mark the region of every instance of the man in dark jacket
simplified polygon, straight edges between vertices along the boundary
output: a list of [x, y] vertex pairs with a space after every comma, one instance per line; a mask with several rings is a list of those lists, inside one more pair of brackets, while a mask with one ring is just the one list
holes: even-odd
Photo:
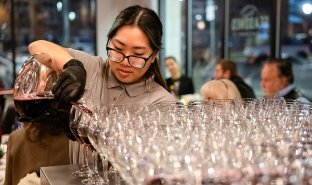
[[182, 96], [180, 95], [193, 94], [194, 92], [194, 87], [192, 79], [182, 74], [181, 75], [180, 67], [175, 57], [171, 56], [169, 56], [165, 58], [165, 64], [167, 69], [171, 75], [171, 77], [166, 79], [166, 83], [171, 93], [177, 96], [178, 97]]
[[219, 60], [215, 67], [215, 73], [214, 75], [215, 79], [228, 79], [232, 81], [237, 87], [240, 93], [242, 98], [254, 98], [256, 97], [253, 90], [249, 85], [245, 83], [241, 77], [237, 74], [237, 65], [233, 61], [224, 59], [220, 59], [222, 60]]
[[264, 96], [268, 98], [281, 97], [283, 97], [286, 101], [291, 100], [298, 100], [296, 101], [307, 103], [311, 101], [306, 97], [306, 96], [302, 94], [300, 90], [295, 86], [294, 81], [294, 77], [292, 69], [292, 65], [291, 62], [285, 60], [277, 59], [270, 59], [265, 62], [261, 71], [261, 82], [260, 84], [263, 91]]

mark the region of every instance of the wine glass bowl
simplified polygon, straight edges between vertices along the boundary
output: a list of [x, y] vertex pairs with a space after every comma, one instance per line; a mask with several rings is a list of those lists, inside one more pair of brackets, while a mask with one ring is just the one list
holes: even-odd
[[42, 63], [48, 64], [51, 60], [50, 56], [46, 54], [42, 53], [38, 53], [29, 57], [22, 66], [17, 75], [14, 85], [13, 95], [16, 108], [17, 112], [23, 117], [36, 117], [41, 115], [47, 107], [51, 106], [51, 104], [55, 103], [53, 95], [51, 91], [54, 84], [58, 78], [57, 72], [48, 67]]

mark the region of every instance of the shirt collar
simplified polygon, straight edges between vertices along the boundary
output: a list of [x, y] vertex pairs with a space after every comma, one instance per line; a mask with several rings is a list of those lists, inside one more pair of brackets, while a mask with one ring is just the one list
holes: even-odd
[[115, 76], [109, 68], [107, 75], [108, 83], [108, 88], [112, 88], [116, 87], [123, 86], [121, 82], [119, 82]]
[[133, 84], [125, 84], [126, 91], [127, 91], [130, 97], [134, 97], [147, 92], [151, 92], [152, 88], [155, 86], [154, 77], [155, 76], [152, 76], [148, 78], [143, 80], [143, 81]]
[[291, 84], [289, 85], [283, 89], [276, 93], [276, 97], [283, 97], [287, 94], [296, 87], [295, 86], [294, 84]]
[[150, 92], [155, 85], [154, 76], [154, 75], [137, 83], [133, 84], [125, 84], [119, 81], [118, 80], [112, 72], [111, 70], [108, 70], [108, 88], [122, 87], [127, 90], [126, 91], [130, 97], [134, 97], [147, 92]]

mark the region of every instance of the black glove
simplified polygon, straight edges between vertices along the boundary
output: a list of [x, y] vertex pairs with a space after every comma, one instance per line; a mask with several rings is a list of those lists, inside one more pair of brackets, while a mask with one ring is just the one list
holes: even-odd
[[75, 101], [81, 98], [82, 94], [83, 94], [86, 83], [86, 71], [84, 68], [83, 64], [79, 61], [75, 59], [71, 59], [70, 61], [65, 64], [63, 68], [64, 70], [61, 74], [55, 85], [53, 87], [52, 91], [54, 95], [56, 100], [62, 104], [68, 104], [72, 101]]

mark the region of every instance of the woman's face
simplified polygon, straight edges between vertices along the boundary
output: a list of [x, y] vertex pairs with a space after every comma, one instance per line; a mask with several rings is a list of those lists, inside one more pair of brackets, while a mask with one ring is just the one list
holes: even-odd
[[[148, 58], [153, 52], [148, 39], [142, 30], [135, 26], [127, 25], [121, 27], [112, 38], [109, 43], [108, 47], [112, 48], [122, 53], [126, 56], [132, 55], [141, 57]], [[152, 57], [148, 60], [143, 68], [138, 68], [132, 67], [129, 63], [126, 57], [121, 63], [115, 62], [110, 60], [109, 63], [112, 71], [118, 80], [124, 83], [134, 83], [143, 80], [144, 75], [154, 61], [155, 56], [153, 53]]]

